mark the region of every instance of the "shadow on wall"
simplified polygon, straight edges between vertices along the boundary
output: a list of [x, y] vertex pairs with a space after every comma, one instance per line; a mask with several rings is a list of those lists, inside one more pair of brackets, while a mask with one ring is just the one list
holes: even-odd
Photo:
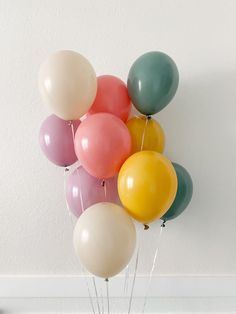
[[[194, 185], [193, 206], [198, 208], [201, 213], [201, 219], [208, 219], [211, 212], [217, 208], [215, 207], [224, 208], [229, 215], [233, 213], [233, 205], [236, 201], [235, 193], [233, 191], [236, 168], [234, 165], [236, 157], [236, 72], [227, 72], [215, 71], [187, 80], [181, 80], [178, 92], [172, 103], [164, 109], [161, 113], [156, 115], [157, 120], [160, 120], [166, 134], [166, 149], [165, 154], [173, 161], [183, 164], [190, 172], [193, 178]], [[198, 215], [198, 213], [192, 211], [191, 215]]]

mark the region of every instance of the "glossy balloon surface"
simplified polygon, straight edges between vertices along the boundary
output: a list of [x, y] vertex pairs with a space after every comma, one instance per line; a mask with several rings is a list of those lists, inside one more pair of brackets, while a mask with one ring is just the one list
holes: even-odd
[[66, 183], [66, 199], [69, 207], [73, 214], [78, 217], [81, 215], [84, 210], [96, 203], [105, 202], [110, 202], [120, 204], [117, 188], [117, 176], [111, 178], [104, 181], [96, 178], [92, 176], [81, 166], [73, 172], [68, 176]]
[[65, 120], [73, 120], [78, 119], [84, 115], [89, 109], [95, 99], [97, 88], [97, 82], [96, 75], [93, 68], [87, 59], [80, 54], [73, 51], [65, 50], [63, 51], [59, 51], [49, 56], [40, 68], [38, 82], [39, 80], [39, 89], [43, 100], [50, 108], [55, 115]]
[[141, 151], [131, 156], [123, 165], [119, 173], [118, 180], [118, 191], [121, 202], [131, 216], [135, 219], [143, 223], [149, 223], [163, 216], [169, 208], [173, 202], [177, 191], [177, 178], [176, 173], [172, 164], [166, 157], [159, 153], [151, 151]]
[[177, 193], [175, 199], [173, 203], [169, 209], [161, 219], [165, 220], [167, 221], [178, 217], [187, 207], [191, 200], [193, 192], [193, 183], [190, 175], [186, 169], [182, 166], [176, 163], [173, 163], [177, 176], [178, 182], [178, 186]]
[[163, 153], [165, 145], [165, 137], [164, 132], [160, 124], [156, 120], [147, 118], [143, 116], [135, 117], [127, 121], [127, 126], [129, 130], [131, 136], [132, 144], [132, 154], [142, 150], [149, 150], [156, 151], [160, 153]]
[[136, 241], [136, 233], [134, 224], [132, 220], [123, 208], [117, 205], [110, 203], [98, 203], [87, 209], [79, 218], [74, 230], [74, 247], [76, 253], [84, 267], [91, 273], [99, 277], [108, 278], [114, 276], [123, 270], [129, 262], [134, 252]]
[[112, 114], [106, 113], [99, 113], [91, 115], [82, 122], [75, 135], [75, 152], [82, 166], [93, 176], [102, 179], [110, 178], [116, 175], [124, 162], [129, 157], [131, 150], [131, 138], [127, 127], [124, 122]]
[[50, 161], [59, 166], [65, 167], [71, 165], [77, 161], [77, 158], [75, 153], [74, 146], [73, 135], [76, 131], [80, 123], [80, 120], [77, 120], [69, 122], [61, 119], [54, 115], [52, 115], [44, 120], [40, 128], [39, 135], [39, 140], [40, 146], [45, 155]]
[[92, 114], [101, 112], [105, 112], [110, 113], [116, 116], [125, 122], [127, 121], [131, 108], [131, 101], [128, 92], [126, 84], [120, 79], [114, 76], [110, 75], [102, 75], [97, 78], [97, 92], [96, 97], [92, 106], [88, 112]]
[[179, 83], [179, 76], [177, 67], [174, 61], [169, 56], [162, 52], [154, 51], [146, 53], [138, 58], [132, 66], [129, 72], [127, 85], [129, 94], [134, 105], [138, 111], [146, 115], [152, 115], [163, 109], [171, 101], [175, 94]]

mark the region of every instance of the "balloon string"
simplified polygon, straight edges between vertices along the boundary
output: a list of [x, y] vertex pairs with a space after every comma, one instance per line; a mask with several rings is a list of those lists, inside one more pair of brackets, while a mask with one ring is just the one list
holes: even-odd
[[101, 305], [102, 311], [101, 309], [102, 313], [103, 314], [104, 314], [104, 305], [103, 296], [102, 287], [100, 287], [101, 303]]
[[[79, 189], [79, 195], [82, 211], [83, 213], [85, 209], [84, 207], [84, 203], [82, 191], [81, 180], [79, 180], [80, 184]], [[79, 175], [80, 175], [78, 169], [76, 170], [78, 174]]]
[[[68, 125], [71, 127], [72, 139], [74, 143], [75, 134], [73, 120], [69, 120], [71, 121], [68, 121]], [[70, 169], [67, 165], [64, 170], [64, 193], [66, 196], [66, 173], [70, 171]], [[69, 214], [69, 216], [71, 219], [72, 222], [72, 215], [67, 201], [66, 199], [66, 204], [67, 210]], [[81, 188], [80, 191], [81, 193]]]
[[106, 286], [107, 300], [107, 313], [110, 314], [110, 307], [109, 292], [109, 282], [108, 277], [106, 280], [105, 278]]
[[143, 149], [145, 137], [146, 130], [149, 119], [150, 118], [146, 117], [145, 124], [142, 136], [141, 145], [140, 149], [142, 152]]
[[95, 311], [93, 302], [91, 292], [89, 286], [88, 279], [84, 268], [83, 267], [82, 265], [82, 271], [84, 275], [86, 283], [86, 285], [89, 297], [90, 303], [92, 310], [92, 311], [94, 314], [96, 313]]
[[133, 279], [131, 291], [129, 302], [128, 310], [128, 314], [132, 313], [131, 312], [131, 310], [133, 295], [134, 289], [136, 278], [138, 265], [139, 257], [139, 247], [138, 247], [136, 256], [135, 267]]
[[[84, 268], [81, 264], [81, 268], [84, 275], [87, 289], [89, 297], [89, 299], [93, 314], [96, 314], [94, 307], [94, 306], [91, 293], [89, 286], [88, 279]], [[67, 174], [69, 170], [69, 169], [67, 166], [64, 171], [64, 193], [66, 193], [66, 180]], [[70, 210], [67, 200], [66, 201], [66, 205], [68, 213], [69, 216], [71, 220], [71, 224], [73, 225], [73, 217]], [[82, 193], [80, 188], [80, 197], [82, 208], [83, 212], [84, 211], [84, 207]]]
[[[66, 195], [66, 186], [67, 174], [69, 170], [69, 169], [67, 166], [64, 170], [64, 195]], [[73, 224], [73, 217], [70, 210], [68, 203], [66, 199], [66, 198], [65, 196], [66, 207], [68, 214], [72, 224]]]
[[[124, 284], [123, 292], [124, 300], [126, 296], [127, 296], [128, 286], [129, 273], [130, 269], [130, 265], [129, 263], [126, 267], [125, 273]], [[120, 312], [123, 313], [123, 310]], [[125, 300], [123, 301], [125, 302]]]
[[[95, 311], [91, 293], [89, 286], [88, 279], [84, 269], [82, 265], [82, 271], [85, 277], [85, 280], [88, 293], [89, 297], [89, 299], [93, 314], [97, 313]], [[66, 184], [67, 174], [70, 169], [69, 167], [65, 167], [64, 172], [64, 193], [66, 196]], [[68, 214], [71, 220], [72, 225], [73, 223], [72, 216], [67, 200], [66, 201], [66, 206]], [[81, 188], [80, 189], [80, 198], [82, 209], [83, 212], [84, 210], [84, 205], [82, 193]], [[74, 126], [72, 121], [70, 121], [69, 124], [71, 127], [73, 140], [74, 142]], [[98, 303], [97, 290], [94, 278], [93, 279], [94, 284], [97, 301], [97, 305]], [[99, 314], [100, 314], [100, 309], [98, 304]]]
[[149, 274], [149, 278], [147, 287], [144, 300], [142, 312], [141, 313], [143, 314], [145, 310], [146, 305], [148, 296], [149, 295], [150, 287], [153, 275], [154, 270], [156, 265], [158, 256], [160, 243], [161, 239], [162, 232], [164, 227], [165, 227], [165, 224], [163, 223], [160, 228], [160, 230], [158, 238], [156, 250], [154, 256], [153, 262], [150, 273]]
[[74, 125], [72, 120], [69, 121], [69, 126], [71, 127], [72, 137], [74, 142], [75, 134], [74, 129]]
[[80, 187], [80, 189], [79, 193], [80, 199], [82, 210], [83, 213], [84, 211], [84, 205], [82, 192]]
[[98, 296], [97, 288], [95, 280], [95, 277], [92, 277], [93, 284], [95, 293], [97, 306], [98, 312], [100, 314], [101, 314], [99, 301]]
[[106, 183], [105, 179], [103, 179], [101, 185], [103, 186], [104, 190], [104, 195], [106, 201], [107, 195], [107, 190]]

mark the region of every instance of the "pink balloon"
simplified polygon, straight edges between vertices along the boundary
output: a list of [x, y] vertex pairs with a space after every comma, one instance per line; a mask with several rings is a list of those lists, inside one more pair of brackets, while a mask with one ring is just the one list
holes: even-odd
[[96, 178], [92, 176], [81, 166], [68, 176], [66, 183], [66, 199], [69, 207], [72, 212], [75, 216], [79, 217], [85, 209], [96, 203], [103, 202], [110, 202], [120, 204], [117, 188], [117, 177], [115, 177], [105, 180], [103, 187], [103, 180]]
[[[63, 120], [58, 117], [54, 115], [50, 115], [49, 117], [44, 120], [41, 126], [39, 134], [39, 140], [40, 146], [45, 155], [50, 161], [59, 166], [65, 167], [70, 165], [76, 162], [77, 158], [74, 150], [73, 131], [74, 130], [75, 133], [80, 123], [79, 119], [71, 122]], [[72, 129], [71, 123], [73, 124], [73, 129]]]
[[90, 116], [82, 122], [75, 135], [75, 152], [82, 166], [93, 176], [102, 179], [109, 178], [115, 176], [124, 162], [129, 156], [131, 152], [131, 138], [128, 129], [123, 121], [111, 114], [107, 113], [99, 113]]
[[113, 114], [125, 122], [127, 121], [131, 108], [131, 103], [126, 85], [123, 81], [116, 77], [111, 75], [104, 75], [97, 78], [97, 92], [95, 100], [92, 106], [88, 112], [92, 114], [101, 112], [105, 112]]

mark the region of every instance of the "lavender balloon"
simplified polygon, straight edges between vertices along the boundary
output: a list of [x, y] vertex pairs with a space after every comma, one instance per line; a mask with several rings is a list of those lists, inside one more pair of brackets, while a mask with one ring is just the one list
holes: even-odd
[[50, 115], [47, 119], [44, 120], [41, 126], [39, 134], [39, 140], [40, 146], [45, 155], [50, 161], [59, 166], [65, 167], [71, 165], [77, 161], [77, 158], [75, 154], [74, 147], [73, 131], [75, 132], [80, 124], [80, 120], [72, 121], [66, 121], [61, 119], [54, 115]]
[[117, 177], [113, 177], [105, 180], [105, 181], [96, 178], [92, 176], [81, 166], [68, 176], [66, 184], [66, 199], [69, 207], [72, 212], [75, 216], [79, 217], [85, 209], [96, 203], [103, 202], [110, 202], [120, 204], [117, 188]]

